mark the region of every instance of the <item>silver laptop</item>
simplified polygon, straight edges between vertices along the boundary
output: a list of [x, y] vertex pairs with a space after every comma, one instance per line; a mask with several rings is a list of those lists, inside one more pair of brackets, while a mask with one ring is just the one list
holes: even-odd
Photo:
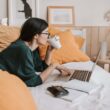
[[100, 55], [101, 49], [99, 49], [99, 51], [97, 55], [95, 63], [93, 65], [91, 70], [74, 70], [73, 74], [71, 74], [71, 75], [67, 77], [68, 76], [58, 76], [54, 79], [57, 80], [62, 80], [66, 81], [70, 80], [75, 79], [83, 81], [87, 81], [88, 82], [89, 81], [92, 74], [94, 70]]

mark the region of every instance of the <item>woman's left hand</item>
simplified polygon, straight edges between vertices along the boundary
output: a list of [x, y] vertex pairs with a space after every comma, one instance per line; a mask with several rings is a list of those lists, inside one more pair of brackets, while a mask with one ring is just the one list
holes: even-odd
[[55, 49], [54, 47], [53, 49], [53, 47], [49, 45], [47, 49], [45, 58], [45, 62], [49, 65], [51, 64], [51, 60], [52, 54]]
[[52, 50], [55, 50], [55, 48], [50, 45], [49, 45], [47, 49], [47, 50], [49, 53], [54, 51]]

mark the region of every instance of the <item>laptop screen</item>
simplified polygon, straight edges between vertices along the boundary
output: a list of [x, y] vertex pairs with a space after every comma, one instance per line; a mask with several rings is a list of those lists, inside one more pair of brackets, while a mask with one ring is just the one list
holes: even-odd
[[93, 72], [97, 63], [101, 52], [101, 48], [100, 48], [96, 57], [95, 63], [93, 64], [92, 68], [92, 72]]

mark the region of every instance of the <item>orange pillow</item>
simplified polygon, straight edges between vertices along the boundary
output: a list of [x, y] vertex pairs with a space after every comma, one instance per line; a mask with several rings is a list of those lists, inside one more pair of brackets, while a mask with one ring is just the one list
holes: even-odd
[[85, 39], [80, 36], [74, 36], [75, 40], [78, 45], [79, 49], [81, 49], [84, 43]]
[[17, 39], [18, 39], [20, 32], [20, 28], [16, 27], [9, 26], [5, 26], [1, 25], [0, 28], [0, 51], [1, 51], [8, 47], [10, 44], [11, 43]]
[[0, 70], [0, 110], [36, 110], [36, 106], [34, 101], [32, 97], [30, 92], [24, 83], [16, 76], [8, 73], [8, 72]]
[[[55, 28], [51, 26], [48, 28], [48, 32], [50, 33], [50, 37], [51, 36], [57, 35], [62, 32], [60, 29]], [[84, 38], [80, 37], [82, 36], [73, 35], [73, 36], [75, 39], [75, 40], [81, 50], [82, 45], [83, 47], [84, 42]], [[70, 31], [70, 29], [67, 29], [67, 31]]]
[[[53, 52], [52, 59], [52, 63], [56, 63], [56, 62], [61, 64], [74, 61], [88, 61], [89, 59], [89, 57], [87, 55], [80, 51], [80, 50], [75, 40], [71, 31], [63, 31], [65, 32], [61, 32], [57, 35], [59, 35], [62, 46], [62, 48], [58, 49]], [[42, 57], [45, 57], [44, 53], [41, 51], [43, 50], [40, 50], [40, 54]], [[47, 47], [42, 48], [45, 50], [46, 48]], [[44, 54], [42, 55], [41, 55], [42, 53]]]

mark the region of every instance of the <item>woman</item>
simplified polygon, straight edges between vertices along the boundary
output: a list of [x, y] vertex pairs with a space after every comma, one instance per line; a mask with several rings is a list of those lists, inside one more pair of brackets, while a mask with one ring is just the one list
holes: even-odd
[[[44, 45], [47, 43], [48, 35], [49, 35], [48, 30], [48, 26], [47, 22], [41, 19], [35, 18], [29, 18], [24, 24], [21, 30], [20, 36], [19, 39], [14, 42], [6, 49], [0, 53], [0, 69], [5, 70], [11, 73], [16, 75], [22, 79], [27, 85], [28, 86], [32, 87], [35, 86], [42, 84], [48, 77], [52, 72], [55, 69], [57, 69], [61, 71], [66, 71], [69, 73], [68, 69], [65, 68], [60, 66], [57, 64], [51, 64], [51, 56], [53, 49], [50, 47], [48, 48], [45, 60], [43, 61], [40, 59], [38, 49], [39, 45]], [[42, 73], [39, 75], [35, 73], [40, 72]], [[64, 74], [66, 73], [61, 73]]]

